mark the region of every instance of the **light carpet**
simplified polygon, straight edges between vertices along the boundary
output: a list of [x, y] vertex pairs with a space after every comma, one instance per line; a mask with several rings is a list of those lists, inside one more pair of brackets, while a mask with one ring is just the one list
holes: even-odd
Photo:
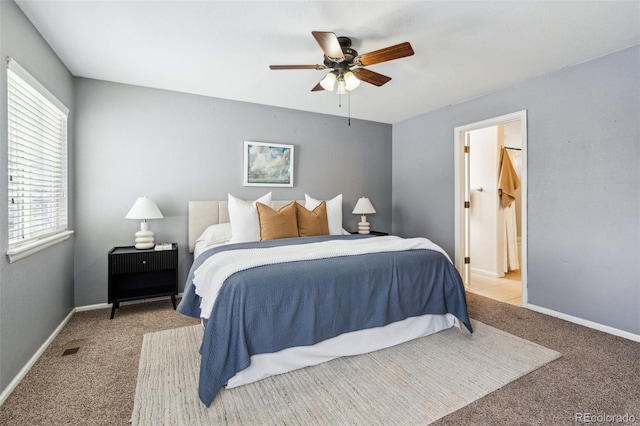
[[144, 334], [132, 418], [132, 425], [210, 425], [215, 424], [272, 425], [276, 424], [333, 425], [422, 425], [430, 423], [456, 410], [563, 355], [557, 352], [473, 320], [474, 334], [453, 328], [393, 347], [362, 355], [337, 359], [315, 366], [272, 377], [247, 385], [220, 392], [209, 409], [202, 404], [197, 395], [200, 358], [199, 349], [203, 331], [200, 325]]

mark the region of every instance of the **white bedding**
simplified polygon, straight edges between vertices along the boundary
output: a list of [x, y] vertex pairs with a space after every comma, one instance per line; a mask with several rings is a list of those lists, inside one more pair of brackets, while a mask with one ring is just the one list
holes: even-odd
[[255, 382], [271, 376], [322, 363], [336, 358], [367, 353], [406, 342], [418, 338], [423, 337], [454, 326], [460, 328], [458, 319], [451, 314], [433, 315], [428, 315], [412, 317], [385, 326], [346, 333], [310, 346], [293, 347], [274, 353], [251, 356], [251, 365], [230, 379], [226, 388], [231, 388]]
[[212, 249], [222, 244], [217, 244], [207, 245], [205, 241], [199, 241], [195, 243], [194, 254], [194, 262], [196, 258], [197, 259], [200, 254], [207, 250]]

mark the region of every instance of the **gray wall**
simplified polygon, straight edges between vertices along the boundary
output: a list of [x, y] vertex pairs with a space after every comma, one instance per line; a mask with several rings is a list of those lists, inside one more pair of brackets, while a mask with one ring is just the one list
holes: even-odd
[[[154, 199], [166, 218], [149, 223], [158, 241], [174, 241], [180, 244], [180, 284], [181, 290], [193, 257], [187, 254], [187, 204], [189, 200], [225, 200], [228, 192], [245, 199], [254, 199], [271, 190], [275, 199], [303, 199], [305, 192], [316, 198], [330, 198], [342, 192], [344, 199], [344, 225], [347, 230], [356, 230], [359, 217], [350, 214], [359, 196], [370, 197], [378, 213], [369, 217], [373, 229], [389, 232], [391, 227], [391, 125], [355, 120], [348, 127], [346, 118], [311, 113], [86, 79], [78, 77], [75, 81], [77, 115], [76, 198], [75, 305], [80, 306], [107, 302], [107, 252], [112, 246], [133, 244], [133, 235], [139, 228], [139, 222], [123, 218], [138, 196], [146, 195]], [[244, 140], [291, 144], [295, 145], [294, 188], [258, 188], [242, 186], [243, 144]]]
[[[0, 187], [0, 197], [2, 204], [0, 211], [0, 332], [0, 393], [4, 390], [55, 329], [73, 309], [73, 237], [61, 243], [9, 265], [5, 256], [8, 246], [7, 223], [7, 203], [8, 195], [5, 183], [7, 174], [7, 135], [6, 131], [7, 113], [7, 75], [6, 56], [12, 57], [46, 87], [71, 110], [68, 123], [70, 160], [69, 183], [73, 186], [73, 135], [74, 119], [73, 79], [69, 72], [13, 1], [0, 1], [0, 120], [2, 124], [0, 158], [0, 173], [3, 183]], [[73, 229], [73, 197], [70, 192], [70, 224]]]
[[640, 46], [631, 48], [544, 76], [519, 85], [407, 120], [393, 126], [393, 232], [402, 235], [424, 235], [442, 245], [451, 256], [454, 251], [454, 154], [453, 131], [455, 127], [526, 109], [528, 113], [528, 303], [640, 335], [640, 181]]

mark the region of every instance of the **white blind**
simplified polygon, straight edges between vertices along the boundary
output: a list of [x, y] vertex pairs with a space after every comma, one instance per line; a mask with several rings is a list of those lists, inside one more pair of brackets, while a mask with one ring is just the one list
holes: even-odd
[[8, 73], [8, 217], [9, 250], [67, 230], [67, 118], [68, 110], [36, 80], [14, 61], [10, 59]]

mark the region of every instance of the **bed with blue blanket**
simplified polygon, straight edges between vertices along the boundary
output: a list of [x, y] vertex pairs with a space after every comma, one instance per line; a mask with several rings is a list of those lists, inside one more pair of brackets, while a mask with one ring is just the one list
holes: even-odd
[[178, 310], [183, 314], [203, 319], [204, 324], [198, 397], [208, 407], [223, 387], [244, 384], [272, 375], [342, 356], [368, 352], [397, 344], [462, 323], [471, 332], [463, 283], [446, 253], [428, 240], [358, 235], [328, 235], [215, 245], [201, 252], [194, 260]]

